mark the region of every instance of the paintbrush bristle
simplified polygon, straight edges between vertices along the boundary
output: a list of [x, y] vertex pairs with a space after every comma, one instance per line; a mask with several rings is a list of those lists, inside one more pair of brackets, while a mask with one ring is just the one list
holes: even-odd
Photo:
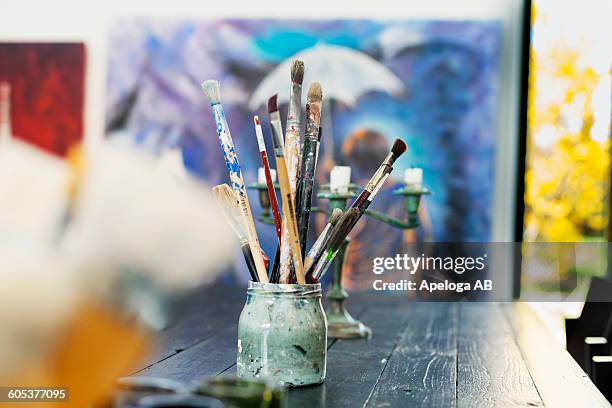
[[329, 223], [333, 225], [336, 225], [343, 213], [342, 209], [338, 208], [335, 208], [332, 212], [329, 219]]
[[399, 139], [396, 139], [393, 145], [391, 150], [393, 154], [396, 158], [403, 154], [407, 149], [407, 147], [406, 143], [402, 140], [398, 138]]
[[205, 80], [201, 85], [204, 92], [207, 96], [211, 105], [220, 104], [220, 85], [219, 81], [215, 80]]
[[317, 102], [323, 101], [322, 100], [323, 95], [322, 92], [322, 88], [319, 82], [313, 82], [310, 86], [309, 88], [307, 97], [308, 101]]
[[230, 208], [239, 208], [239, 203], [235, 193], [228, 184], [222, 184], [221, 185], [217, 185], [212, 188], [213, 195], [216, 201], [221, 204], [225, 207]]
[[268, 113], [270, 113], [278, 111], [277, 104], [278, 95], [276, 94], [274, 95], [268, 99], [267, 108], [268, 106]]
[[239, 203], [235, 193], [228, 184], [222, 184], [213, 187], [212, 189], [213, 197], [221, 211], [223, 216], [238, 239], [241, 240], [246, 239], [246, 235], [241, 220]]
[[304, 74], [304, 62], [300, 60], [294, 60], [292, 64], [291, 71], [291, 79], [293, 83], [298, 83], [296, 84], [302, 85]]

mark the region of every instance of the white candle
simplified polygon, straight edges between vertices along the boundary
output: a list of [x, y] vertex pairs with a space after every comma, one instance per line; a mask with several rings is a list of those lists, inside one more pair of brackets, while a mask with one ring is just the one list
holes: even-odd
[[330, 174], [330, 191], [336, 193], [348, 193], [351, 175], [351, 167], [347, 166], [335, 166], [332, 170]]
[[[267, 180], [265, 174], [265, 169], [261, 166], [258, 170], [258, 184], [267, 184]], [[276, 170], [274, 169], [270, 169], [270, 175], [273, 183], [276, 182]]]
[[417, 189], [421, 189], [422, 187], [423, 176], [423, 172], [421, 168], [410, 168], [405, 170], [404, 175], [404, 181], [407, 187]]

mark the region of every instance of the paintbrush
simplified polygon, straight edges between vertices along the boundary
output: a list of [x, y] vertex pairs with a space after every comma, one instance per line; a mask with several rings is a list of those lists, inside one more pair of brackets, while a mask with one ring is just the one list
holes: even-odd
[[404, 141], [398, 138], [394, 142], [391, 151], [383, 161], [377, 170], [366, 185], [360, 194], [351, 205], [351, 208], [358, 208], [362, 215], [371, 203], [373, 199], [388, 177], [393, 169], [394, 162], [406, 151], [407, 147]]
[[261, 157], [262, 165], [263, 166], [266, 179], [268, 193], [277, 235], [279, 244], [280, 245], [282, 233], [282, 222], [277, 200], [269, 165], [262, 127], [258, 116], [254, 116], [254, 121], [258, 145]]
[[246, 189], [234, 145], [226, 119], [223, 107], [220, 101], [220, 86], [218, 81], [214, 80], [207, 80], [202, 83], [202, 88], [209, 100], [213, 112], [219, 139], [224, 155], [230, 178], [232, 188], [236, 193], [241, 212], [241, 216], [245, 227], [251, 250], [256, 267], [258, 277], [260, 282], [268, 282], [266, 269], [253, 218], [250, 207]]
[[315, 161], [315, 168], [316, 168], [319, 155], [320, 145], [321, 145], [320, 143], [323, 133], [323, 126], [319, 126], [318, 133], [318, 137], [317, 141], [318, 141], [316, 150], [315, 155], [316, 160]]
[[240, 242], [240, 247], [242, 251], [248, 268], [253, 281], [258, 281], [257, 272], [248, 239], [245, 231], [240, 208], [238, 200], [233, 190], [226, 183], [212, 187], [213, 196], [225, 219]]
[[310, 85], [308, 92], [306, 108], [306, 127], [302, 151], [302, 156], [296, 208], [298, 209], [298, 226], [300, 233], [301, 250], [305, 252], [308, 231], [316, 164], [320, 132], [319, 132], [322, 98], [322, 88], [318, 82], [315, 82]]
[[270, 282], [273, 283], [279, 283], [280, 281], [280, 252], [281, 246], [278, 246], [276, 251], [275, 253], [275, 257], [272, 266], [270, 270]]
[[302, 86], [304, 71], [304, 63], [299, 60], [295, 60], [292, 65], [291, 70], [291, 78], [292, 86], [290, 92], [285, 141], [285, 158], [287, 165], [290, 183], [294, 196], [297, 190], [297, 177], [300, 153], [301, 115], [301, 108]]
[[[394, 162], [406, 151], [407, 147], [405, 143], [400, 139], [396, 139], [389, 154], [383, 161], [370, 180], [334, 229], [337, 234], [343, 233], [345, 238], [348, 235], [370, 204], [392, 171]], [[335, 236], [330, 239], [325, 251], [325, 254], [316, 265], [313, 276], [317, 281], [326, 270], [329, 264], [334, 258], [344, 239]], [[348, 217], [347, 213], [356, 211], [358, 216], [351, 216], [350, 223], [344, 223], [340, 227], [340, 223]]]
[[[284, 219], [283, 223], [288, 226], [288, 234], [291, 256], [293, 263], [298, 284], [305, 284], [305, 277], [304, 277], [300, 243], [294, 206], [294, 199], [291, 193], [288, 176], [288, 172], [284, 156], [284, 146], [282, 128], [279, 112], [277, 106], [277, 95], [273, 95], [268, 101], [268, 110], [269, 114], [277, 168], [277, 172], [281, 195]], [[289, 260], [283, 260], [281, 252], [281, 265]], [[281, 282], [282, 280], [282, 271], [281, 273]]]
[[[298, 175], [300, 158], [301, 110], [302, 85], [304, 73], [304, 63], [298, 59], [292, 62], [291, 71], [291, 85], [287, 121], [285, 141], [285, 159], [287, 166], [290, 187], [294, 204], [297, 196]], [[280, 259], [286, 260], [280, 266], [280, 274], [286, 282], [291, 275], [291, 265], [287, 260], [290, 259], [290, 247], [288, 243], [288, 239], [289, 235], [288, 226], [284, 225]]]
[[331, 236], [333, 232], [333, 228], [341, 218], [343, 212], [340, 208], [335, 208], [329, 218], [328, 222], [309, 251], [304, 261], [304, 270], [306, 274], [306, 279], [312, 276], [311, 267], [316, 263], [323, 253], [323, 249]]
[[361, 215], [358, 208], [352, 208], [344, 212], [334, 228], [326, 246], [326, 248], [317, 262], [312, 268], [312, 274], [313, 280], [320, 280], [339, 251], [339, 249], [349, 233]]

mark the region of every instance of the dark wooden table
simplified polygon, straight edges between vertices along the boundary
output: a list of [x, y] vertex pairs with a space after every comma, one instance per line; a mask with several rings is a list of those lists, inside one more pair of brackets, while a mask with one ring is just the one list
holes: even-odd
[[[412, 302], [402, 297], [367, 293], [351, 296], [348, 303], [349, 310], [373, 329], [371, 340], [330, 340], [328, 344], [327, 379], [323, 385], [289, 390], [290, 407], [516, 407], [610, 407], [608, 403], [566, 351], [553, 340], [527, 304], [473, 303], [431, 303]], [[244, 288], [216, 285], [191, 295], [177, 307], [176, 321], [160, 334], [158, 352], [142, 365], [136, 375], [164, 377], [188, 383], [203, 377], [235, 373], [237, 322], [245, 297]]]

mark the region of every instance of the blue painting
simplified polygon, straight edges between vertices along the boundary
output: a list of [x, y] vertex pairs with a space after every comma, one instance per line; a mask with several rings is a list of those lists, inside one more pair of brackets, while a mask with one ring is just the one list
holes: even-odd
[[[371, 275], [371, 269], [358, 266], [376, 256], [388, 256], [400, 251], [402, 243], [415, 241], [484, 242], [490, 239], [493, 192], [501, 28], [497, 21], [270, 20], [264, 19], [180, 20], [131, 19], [117, 21], [111, 30], [108, 70], [106, 124], [108, 134], [127, 134], [138, 142], [157, 149], [180, 148], [186, 168], [211, 184], [227, 183], [228, 177], [207, 98], [199, 86], [204, 79], [219, 79], [222, 100], [247, 184], [255, 182], [260, 161], [252, 119], [254, 113], [266, 118], [265, 99], [278, 91], [283, 121], [290, 81], [289, 72], [279, 77], [275, 68], [297, 55], [307, 55], [305, 89], [313, 79], [322, 83], [324, 96], [322, 120], [323, 133], [316, 178], [321, 182], [327, 180], [332, 166], [340, 164], [353, 166], [353, 182], [365, 183], [394, 139], [400, 136], [408, 145], [408, 151], [396, 164], [392, 178], [372, 207], [400, 217], [404, 215], [401, 200], [390, 193], [401, 183], [403, 170], [414, 165], [423, 169], [425, 186], [434, 193], [425, 199], [420, 216], [423, 226], [416, 231], [402, 232], [373, 220], [362, 221], [353, 233], [354, 242], [347, 261], [347, 273], [355, 278], [355, 288], [359, 287], [359, 273]], [[258, 228], [264, 251], [274, 255], [274, 227], [259, 224]], [[249, 197], [255, 213], [259, 212], [256, 193]]]

